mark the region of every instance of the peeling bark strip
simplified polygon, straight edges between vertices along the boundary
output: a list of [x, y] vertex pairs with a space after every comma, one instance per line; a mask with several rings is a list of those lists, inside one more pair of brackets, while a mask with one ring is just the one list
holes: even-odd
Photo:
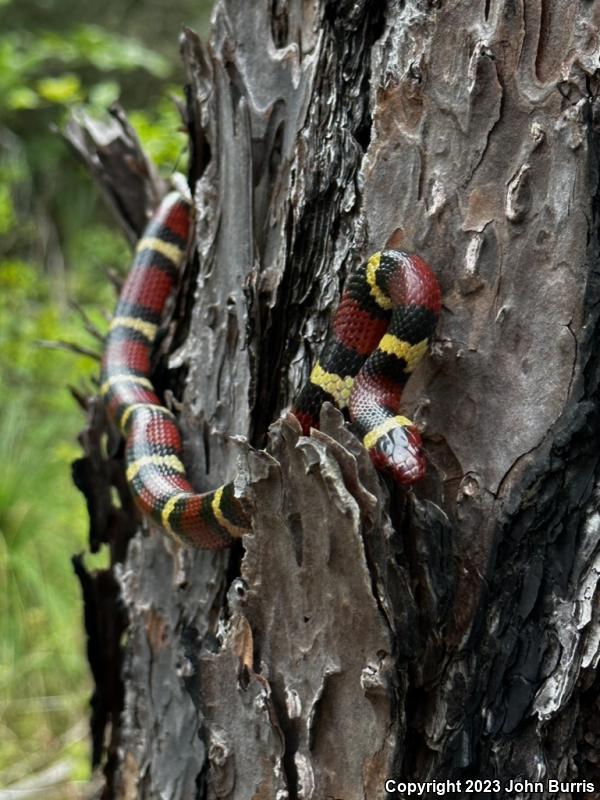
[[[209, 796], [239, 798], [250, 796], [272, 797], [287, 785], [291, 796], [322, 798], [333, 791], [340, 797], [383, 797], [381, 775], [390, 772], [395, 744], [395, 668], [391, 628], [375, 598], [363, 537], [371, 530], [384, 530], [388, 538], [394, 534], [384, 514], [385, 502], [367, 457], [357, 467], [357, 458], [342, 446], [335, 446], [335, 438], [346, 439], [349, 435], [341, 426], [341, 415], [334, 412], [319, 436], [299, 439], [299, 426], [293, 418], [273, 426], [268, 456], [262, 451], [250, 454], [249, 472], [255, 511], [255, 534], [247, 539], [239, 589], [242, 597], [230, 620], [230, 631], [219, 654], [200, 657], [198, 680], [209, 745], [220, 743], [219, 769]], [[240, 682], [240, 659], [231, 657], [239, 649], [232, 640], [243, 624], [251, 633], [251, 662]], [[363, 473], [377, 494], [368, 492]]]
[[[299, 439], [293, 421], [279, 421], [272, 430], [268, 455], [242, 447], [245, 480], [256, 511], [254, 533], [232, 556], [174, 551], [156, 531], [136, 536], [118, 573], [130, 624], [124, 654], [125, 703], [104, 798], [383, 798], [385, 778], [413, 781], [499, 778], [542, 782], [549, 798], [548, 781], [592, 781], [600, 798], [600, 690], [596, 669], [600, 651], [598, 461], [599, 322], [598, 41], [600, 5], [562, 0], [390, 0], [386, 3], [315, 0], [218, 0], [211, 46], [203, 47], [189, 30], [183, 36], [200, 263], [185, 276], [173, 319], [169, 366], [188, 370], [182, 409], [190, 472], [199, 490], [211, 489], [235, 473], [240, 447], [231, 448], [231, 433], [247, 434], [253, 446], [264, 447], [267, 429], [306, 378], [346, 272], [389, 237], [422, 254], [441, 276], [446, 307], [433, 360], [419, 368], [406, 396], [407, 411], [420, 407], [431, 464], [427, 480], [412, 493], [391, 495], [336, 411], [324, 409], [322, 433]], [[132, 137], [122, 118], [120, 134], [87, 123], [69, 134], [132, 231], [139, 230], [130, 198], [146, 209], [155, 183], [148, 166], [117, 180], [116, 165], [131, 164]], [[111, 479], [98, 468], [95, 497], [106, 498]]]

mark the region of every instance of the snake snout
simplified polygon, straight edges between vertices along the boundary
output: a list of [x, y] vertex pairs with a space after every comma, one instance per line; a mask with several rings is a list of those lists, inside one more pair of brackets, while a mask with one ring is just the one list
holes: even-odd
[[422, 441], [419, 431], [415, 427], [399, 426], [390, 430], [381, 436], [370, 451], [372, 460], [377, 468], [389, 471], [396, 482], [402, 485], [409, 485], [423, 478], [425, 471], [425, 460], [421, 451]]

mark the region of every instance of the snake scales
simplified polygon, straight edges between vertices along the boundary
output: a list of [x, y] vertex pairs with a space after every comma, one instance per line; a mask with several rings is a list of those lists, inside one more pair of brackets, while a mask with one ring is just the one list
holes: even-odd
[[[109, 414], [124, 436], [127, 480], [139, 509], [180, 543], [203, 549], [223, 549], [249, 530], [250, 521], [230, 482], [204, 494], [196, 493], [188, 481], [182, 459], [182, 440], [173, 413], [163, 406], [150, 380], [152, 350], [166, 300], [178, 279], [190, 236], [191, 208], [182, 195], [174, 192], [165, 197], [139, 241], [133, 263], [117, 304], [102, 359], [101, 390]], [[420, 257], [393, 250], [378, 252], [348, 278], [321, 355], [291, 409], [307, 434], [318, 422], [320, 408], [325, 399], [347, 409], [355, 431], [359, 434], [376, 467], [389, 472], [399, 484], [409, 484], [422, 478], [425, 467], [420, 434], [409, 418], [397, 414], [403, 389], [414, 368], [427, 351], [441, 306], [439, 283], [428, 266]]]

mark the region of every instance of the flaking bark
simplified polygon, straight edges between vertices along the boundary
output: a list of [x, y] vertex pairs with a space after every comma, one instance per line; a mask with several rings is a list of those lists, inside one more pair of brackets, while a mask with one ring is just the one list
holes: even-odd
[[[188, 72], [188, 116], [198, 249], [174, 301], [157, 365], [157, 383], [180, 398], [188, 468], [198, 490], [213, 488], [234, 475], [255, 510], [253, 534], [229, 555], [178, 551], [161, 533], [144, 529], [114, 553], [129, 628], [124, 648], [124, 708], [115, 713], [105, 798], [384, 798], [384, 779], [528, 778], [594, 781], [600, 798], [597, 660], [600, 652], [598, 462], [598, 132], [596, 121], [599, 5], [558, 0], [330, 2], [218, 0], [210, 47], [184, 31], [181, 50]], [[274, 422], [306, 379], [347, 271], [394, 234], [404, 247], [424, 255], [440, 277], [445, 304], [432, 355], [412, 379], [404, 406], [424, 427], [430, 466], [426, 481], [406, 493], [376, 475], [363, 449], [332, 408], [324, 408], [322, 432], [301, 438], [292, 419]], [[104, 186], [132, 241], [161, 188], [120, 115], [117, 130], [89, 124], [71, 128], [70, 138]], [[87, 492], [97, 540], [127, 542], [133, 530], [124, 494], [120, 511], [105, 507], [109, 485], [122, 481], [117, 460], [108, 472], [98, 447], [87, 448]], [[98, 527], [116, 518], [124, 525], [99, 534]]]

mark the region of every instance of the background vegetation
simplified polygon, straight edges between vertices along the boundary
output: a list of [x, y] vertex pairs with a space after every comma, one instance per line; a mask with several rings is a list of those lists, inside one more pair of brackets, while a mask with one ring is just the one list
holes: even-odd
[[96, 359], [47, 347], [49, 342], [71, 341], [98, 353], [101, 344], [90, 335], [76, 303], [102, 332], [115, 298], [106, 273], [111, 268], [124, 272], [130, 255], [125, 241], [118, 237], [94, 187], [62, 140], [50, 130], [84, 102], [100, 115], [113, 100], [121, 101], [152, 157], [166, 175], [183, 163], [185, 142], [170, 94], [181, 94], [183, 77], [179, 66], [177, 36], [184, 23], [205, 35], [211, 0], [175, 0], [171, 3], [106, 0], [101, 4], [84, 4], [67, 0], [0, 0], [2, 27], [0, 34], [0, 384], [4, 390], [0, 427], [0, 793], [0, 799], [13, 797], [13, 789], [32, 787], [19, 797], [41, 796], [40, 786], [53, 786], [56, 794], [43, 789], [44, 797], [85, 797], [89, 768], [87, 721], [90, 686], [84, 654], [79, 590], [69, 558], [86, 547], [87, 521], [83, 500], [70, 481], [70, 462], [79, 454], [76, 437], [84, 421], [66, 387], [89, 388], [99, 369]]

